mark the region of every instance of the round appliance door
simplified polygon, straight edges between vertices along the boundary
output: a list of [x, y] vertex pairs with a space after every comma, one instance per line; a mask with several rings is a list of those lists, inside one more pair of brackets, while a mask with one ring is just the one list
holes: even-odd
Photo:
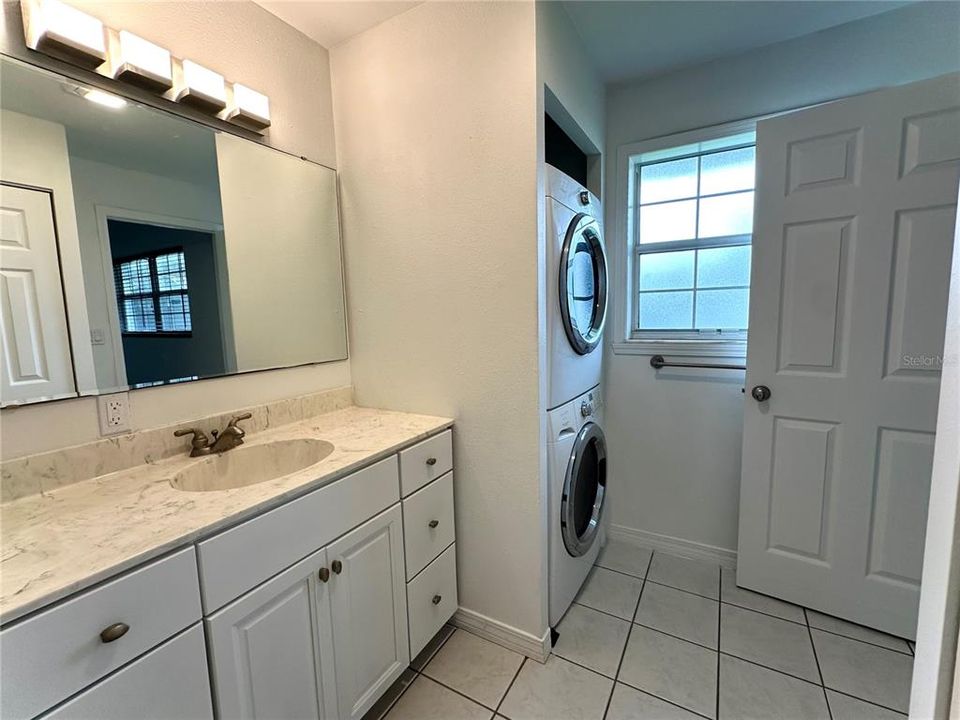
[[564, 481], [560, 519], [563, 542], [569, 554], [575, 557], [585, 554], [596, 539], [604, 506], [606, 487], [606, 447], [604, 435], [599, 425], [588, 421], [578, 433], [568, 464]]
[[581, 213], [576, 216], [568, 227], [561, 253], [559, 275], [559, 297], [562, 319], [567, 337], [574, 350], [581, 355], [590, 354], [599, 344], [605, 320], [607, 296], [607, 267], [599, 225], [595, 219]]

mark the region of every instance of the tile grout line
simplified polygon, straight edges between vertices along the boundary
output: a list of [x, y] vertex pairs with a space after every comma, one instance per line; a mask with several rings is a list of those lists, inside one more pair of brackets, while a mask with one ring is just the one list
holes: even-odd
[[628, 626], [628, 631], [616, 670], [601, 720], [606, 720], [612, 700], [613, 695], [616, 689], [626, 652], [629, 645], [630, 639], [634, 625], [633, 621], [636, 617], [646, 584], [654, 553], [655, 552], [651, 552], [648, 561], [638, 596], [632, 616]]
[[695, 646], [704, 649], [716, 652], [719, 651], [719, 647], [713, 647], [694, 641], [688, 639], [646, 624], [638, 622], [631, 623], [632, 624], [672, 638]]
[[884, 709], [897, 714], [907, 719], [907, 714], [900, 710], [872, 701], [868, 700], [834, 688], [825, 688], [831, 691], [849, 698], [857, 700], [876, 707]]
[[494, 719], [500, 712], [500, 710], [506, 698], [516, 681], [528, 658], [524, 655], [518, 668], [499, 701], [494, 712]]
[[822, 692], [830, 720], [833, 720], [832, 711], [827, 694], [822, 671], [820, 666], [819, 659], [815, 644], [813, 640], [811, 626], [810, 628], [808, 613], [805, 607], [803, 611], [806, 622], [806, 627], [818, 672]]
[[719, 575], [718, 588], [717, 619], [717, 644], [716, 663], [717, 667], [716, 672], [716, 690], [715, 719], [720, 717], [719, 709], [720, 703], [720, 654], [722, 610], [723, 603], [722, 600], [722, 576], [723, 578], [722, 568], [718, 568]]
[[631, 689], [643, 694], [657, 699], [667, 704], [699, 717], [705, 718], [705, 720], [716, 720], [716, 718], [712, 718], [661, 696], [633, 685], [627, 682], [618, 680], [616, 683], [621, 684]]

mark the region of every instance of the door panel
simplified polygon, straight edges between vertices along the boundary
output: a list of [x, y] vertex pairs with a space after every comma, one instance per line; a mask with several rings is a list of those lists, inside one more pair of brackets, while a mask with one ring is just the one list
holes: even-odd
[[3, 347], [0, 353], [0, 394], [4, 403], [30, 399], [63, 397], [76, 393], [60, 270], [58, 249], [50, 193], [0, 184], [0, 335]]
[[341, 720], [361, 718], [386, 688], [392, 684], [409, 664], [409, 655], [403, 550], [402, 513], [398, 504], [327, 547], [332, 570], [331, 581], [333, 631], [340, 716]]
[[773, 393], [767, 402], [746, 399], [741, 490], [738, 584], [905, 637], [914, 637], [930, 475], [960, 161], [960, 76], [954, 75], [855, 97], [758, 123], [756, 212], [753, 251], [747, 386], [768, 385]]
[[321, 550], [223, 608], [205, 621], [210, 645], [210, 657], [219, 717], [270, 720], [304, 720], [336, 717], [336, 698], [332, 645], [329, 632], [330, 612], [328, 585], [318, 579], [319, 569], [325, 566], [326, 552]]

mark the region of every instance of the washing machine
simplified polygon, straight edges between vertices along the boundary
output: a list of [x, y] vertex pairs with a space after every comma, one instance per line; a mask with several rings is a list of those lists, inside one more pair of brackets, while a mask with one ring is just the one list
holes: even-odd
[[549, 380], [547, 409], [556, 408], [599, 384], [602, 360], [601, 339], [607, 312], [607, 263], [601, 228], [601, 208], [599, 199], [570, 177], [548, 165], [546, 169], [547, 269], [547, 340], [548, 344], [547, 373]]
[[606, 444], [602, 426], [602, 408], [598, 386], [548, 412], [548, 476], [550, 500], [548, 529], [549, 579], [549, 619], [551, 628], [556, 626], [578, 593], [597, 557], [603, 538], [602, 520], [606, 496]]

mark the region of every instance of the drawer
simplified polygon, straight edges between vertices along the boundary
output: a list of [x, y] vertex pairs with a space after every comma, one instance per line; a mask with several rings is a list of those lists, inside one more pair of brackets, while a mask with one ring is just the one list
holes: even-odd
[[407, 585], [410, 646], [410, 658], [416, 657], [429, 641], [458, 608], [455, 544], [448, 548]]
[[[0, 631], [0, 652], [8, 660], [0, 665], [0, 714], [4, 719], [33, 717], [154, 647], [200, 619], [201, 610], [195, 554], [192, 547], [135, 570]], [[101, 639], [101, 631], [116, 623], [125, 623], [130, 629], [123, 635], [109, 643]]]
[[400, 452], [401, 496], [406, 497], [433, 480], [441, 476], [451, 470], [453, 466], [452, 451], [452, 431], [447, 430]]
[[166, 720], [191, 720], [212, 719], [213, 715], [203, 630], [199, 624], [169, 641], [45, 715], [42, 720], [130, 720], [134, 718], [162, 718]]
[[404, 545], [406, 560], [406, 577], [409, 581], [431, 562], [454, 541], [453, 473], [449, 472], [403, 500]]
[[397, 502], [399, 498], [396, 455], [386, 459], [343, 478], [241, 524], [197, 545], [204, 613], [209, 614]]

